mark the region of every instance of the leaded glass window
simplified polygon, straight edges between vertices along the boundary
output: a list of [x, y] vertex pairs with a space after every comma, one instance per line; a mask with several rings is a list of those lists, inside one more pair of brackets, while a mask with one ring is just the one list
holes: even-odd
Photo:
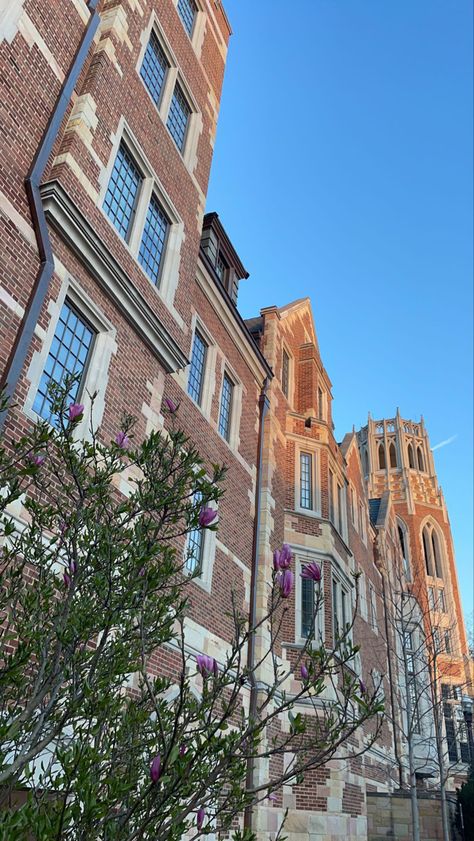
[[230, 435], [231, 422], [232, 402], [234, 385], [228, 376], [224, 374], [221, 398], [219, 421], [219, 432], [228, 442]]
[[202, 397], [202, 389], [204, 377], [207, 346], [200, 334], [196, 331], [194, 338], [188, 384], [188, 393], [199, 405]]
[[152, 32], [142, 63], [140, 74], [155, 104], [158, 105], [160, 101], [166, 75], [169, 66], [162, 48], [155, 34]]
[[312, 455], [308, 453], [300, 453], [300, 507], [302, 508], [311, 510], [313, 506], [312, 470]]
[[169, 226], [169, 221], [155, 196], [153, 196], [149, 205], [142, 237], [138, 258], [141, 264], [146, 272], [155, 284], [158, 282], [161, 262], [165, 246], [167, 234]]
[[[186, 545], [186, 568], [189, 573], [199, 575], [202, 571], [202, 566], [204, 543], [204, 530], [201, 528], [196, 528], [188, 533]], [[198, 492], [194, 497], [194, 502], [199, 503], [202, 497]]]
[[195, 18], [196, 17], [197, 9], [196, 5], [193, 0], [178, 0], [177, 7], [178, 12], [184, 27], [191, 38], [191, 36], [193, 31]]
[[46, 420], [51, 420], [52, 416], [51, 399], [47, 389], [54, 383], [61, 385], [68, 375], [77, 377], [68, 394], [68, 402], [76, 402], [79, 396], [84, 375], [94, 342], [95, 332], [67, 299], [62, 308], [55, 333], [33, 405], [33, 411]]
[[142, 180], [142, 176], [126, 147], [121, 143], [116, 157], [104, 202], [104, 210], [122, 237], [127, 240], [130, 234], [137, 201]]
[[301, 578], [301, 635], [304, 637], [308, 637], [313, 634], [314, 626], [315, 592], [314, 594], [314, 582], [310, 579]]
[[217, 257], [215, 269], [218, 277], [221, 283], [223, 283], [225, 279], [225, 275], [228, 268], [227, 264], [223, 257], [221, 253], [219, 252]]
[[182, 91], [177, 83], [174, 91], [168, 115], [167, 126], [179, 150], [182, 152], [184, 148], [187, 128], [191, 111]]

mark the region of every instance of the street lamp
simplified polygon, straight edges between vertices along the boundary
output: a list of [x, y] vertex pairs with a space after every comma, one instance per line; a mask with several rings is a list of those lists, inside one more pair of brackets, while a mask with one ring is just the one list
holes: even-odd
[[472, 726], [473, 722], [473, 699], [469, 696], [462, 696], [462, 707], [464, 719], [466, 725], [470, 760], [470, 767], [471, 773], [474, 773], [474, 743]]

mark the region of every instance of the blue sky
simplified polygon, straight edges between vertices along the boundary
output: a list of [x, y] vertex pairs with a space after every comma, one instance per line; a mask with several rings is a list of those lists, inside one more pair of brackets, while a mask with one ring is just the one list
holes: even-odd
[[365, 423], [369, 409], [373, 417], [393, 416], [398, 405], [403, 417], [418, 419], [423, 413], [433, 446], [454, 439], [435, 451], [435, 462], [450, 512], [465, 614], [473, 611], [472, 478], [472, 332], [473, 225], [472, 0], [235, 0], [224, 0], [234, 32], [230, 44], [207, 207], [218, 212], [251, 277], [241, 284], [240, 309], [245, 318], [258, 314], [260, 308], [310, 295], [323, 359], [333, 383], [336, 436]]

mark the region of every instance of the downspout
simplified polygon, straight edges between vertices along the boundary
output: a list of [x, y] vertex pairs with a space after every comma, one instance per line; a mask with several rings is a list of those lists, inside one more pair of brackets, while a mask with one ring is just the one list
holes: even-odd
[[[23, 369], [39, 316], [45, 300], [54, 268], [54, 257], [39, 187], [78, 79], [82, 71], [94, 37], [100, 22], [100, 17], [96, 9], [98, 0], [88, 0], [87, 5], [90, 17], [73, 61], [70, 67], [25, 181], [25, 185], [33, 227], [37, 243], [40, 265], [22, 321], [19, 327], [6, 365], [0, 381], [0, 391], [5, 388], [5, 395], [9, 402], [14, 394]], [[0, 414], [0, 433], [6, 420], [7, 409]]]
[[[257, 705], [258, 689], [254, 674], [255, 660], [255, 625], [257, 617], [257, 594], [259, 550], [259, 539], [261, 519], [261, 502], [262, 466], [264, 435], [264, 425], [265, 417], [270, 406], [267, 394], [270, 379], [266, 377], [262, 387], [259, 399], [259, 422], [257, 452], [255, 504], [255, 512], [253, 532], [251, 582], [250, 589], [249, 632], [247, 665], [250, 684], [249, 713], [249, 719], [255, 721], [257, 712]], [[254, 781], [254, 759], [250, 756], [247, 762], [246, 787], [247, 791], [253, 789]], [[244, 827], [251, 830], [253, 819], [253, 808], [250, 804], [244, 811]]]

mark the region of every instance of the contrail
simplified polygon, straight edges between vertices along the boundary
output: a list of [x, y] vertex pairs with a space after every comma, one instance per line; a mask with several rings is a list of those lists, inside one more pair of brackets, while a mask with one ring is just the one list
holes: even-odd
[[442, 441], [431, 448], [433, 452], [434, 451], [445, 446], [450, 444], [451, 443], [457, 438], [457, 434], [449, 438]]

